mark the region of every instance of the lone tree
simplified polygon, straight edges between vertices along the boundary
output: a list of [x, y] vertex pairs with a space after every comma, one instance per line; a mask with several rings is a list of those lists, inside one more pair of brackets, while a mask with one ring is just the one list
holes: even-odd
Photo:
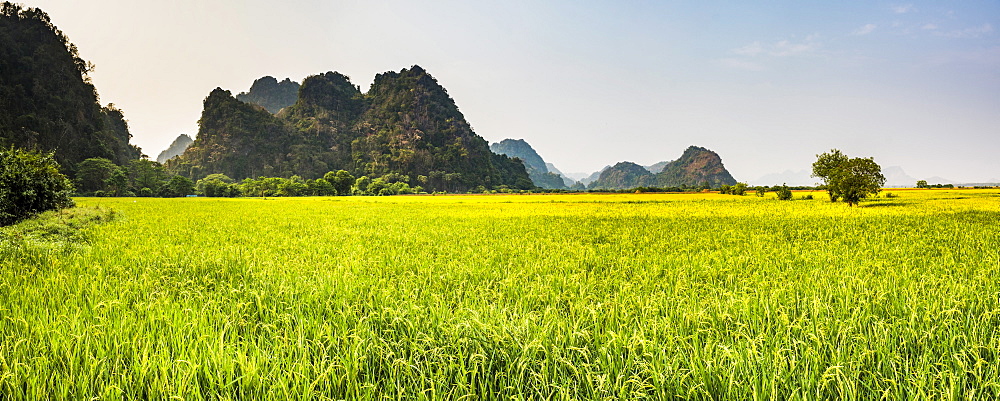
[[71, 207], [74, 203], [70, 196], [73, 188], [69, 180], [59, 172], [59, 166], [52, 153], [41, 153], [34, 151], [25, 151], [12, 147], [0, 149], [0, 226], [9, 225], [47, 210]]
[[813, 171], [812, 176], [822, 179], [830, 195], [831, 201], [835, 202], [840, 198], [850, 206], [856, 205], [862, 199], [878, 193], [885, 182], [885, 178], [881, 171], [881, 167], [871, 158], [850, 158], [833, 148], [830, 152], [817, 155], [817, 161], [813, 163]]

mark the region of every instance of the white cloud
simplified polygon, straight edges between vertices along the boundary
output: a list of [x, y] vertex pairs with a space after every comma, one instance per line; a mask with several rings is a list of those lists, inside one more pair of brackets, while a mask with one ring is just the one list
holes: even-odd
[[800, 54], [810, 52], [815, 50], [818, 48], [818, 44], [811, 42], [794, 43], [787, 40], [783, 40], [774, 44], [769, 54], [775, 56], [782, 57]]
[[754, 57], [764, 55], [778, 57], [785, 57], [813, 52], [817, 50], [821, 47], [818, 41], [819, 35], [809, 35], [802, 41], [796, 42], [788, 40], [781, 40], [770, 44], [766, 44], [756, 41], [742, 47], [732, 50], [732, 53], [743, 56]]
[[857, 36], [861, 36], [866, 35], [874, 31], [877, 27], [877, 25], [873, 24], [867, 24], [855, 30], [852, 34]]
[[941, 33], [935, 33], [941, 36], [952, 38], [978, 38], [993, 32], [993, 28], [991, 24], [983, 24], [981, 26]]
[[909, 13], [912, 12], [916, 11], [915, 7], [911, 4], [906, 4], [904, 5], [900, 5], [892, 6], [891, 9], [894, 13], [901, 14]]
[[737, 49], [733, 50], [733, 53], [740, 55], [751, 56], [755, 56], [763, 52], [764, 52], [764, 48], [760, 42], [756, 41], [752, 43]]

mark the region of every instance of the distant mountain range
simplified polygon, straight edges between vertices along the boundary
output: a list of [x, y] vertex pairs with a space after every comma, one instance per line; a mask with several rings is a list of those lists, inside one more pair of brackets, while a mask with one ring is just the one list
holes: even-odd
[[505, 139], [497, 143], [490, 144], [490, 150], [495, 153], [504, 155], [521, 160], [525, 166], [529, 176], [535, 185], [547, 189], [566, 189], [568, 186], [560, 175], [549, 170], [549, 166], [527, 142], [522, 139]]
[[653, 173], [646, 167], [630, 162], [621, 162], [601, 172], [597, 179], [587, 185], [587, 189], [628, 189], [642, 186], [655, 187], [696, 187], [704, 185], [711, 188], [717, 188], [723, 185], [735, 185], [736, 181], [723, 165], [721, 158], [717, 153], [702, 147], [690, 146], [684, 152], [679, 159], [669, 162], [664, 162], [661, 172]]
[[[801, 170], [797, 171], [787, 170], [785, 172], [768, 174], [750, 182], [751, 185], [764, 185], [769, 186], [785, 184], [791, 186], [811, 186], [818, 185], [821, 181], [820, 179], [811, 177], [811, 170]], [[910, 188], [915, 187], [918, 179], [909, 175], [899, 166], [889, 166], [883, 168], [882, 172], [886, 179], [885, 188]], [[936, 176], [924, 179], [931, 185], [938, 184], [960, 184], [959, 182]]]
[[[182, 155], [167, 161], [168, 170], [196, 180], [217, 172], [238, 180], [263, 176], [318, 178], [327, 172], [344, 169], [356, 176], [380, 177], [391, 176], [393, 180], [403, 180], [429, 191], [462, 192], [479, 188], [531, 189], [535, 187], [522, 163], [490, 151], [488, 142], [475, 133], [446, 90], [420, 66], [378, 74], [368, 92], [363, 94], [344, 74], [329, 72], [308, 77], [300, 84], [294, 104], [280, 108], [276, 115], [269, 112], [284, 104], [258, 96], [249, 103], [238, 100], [228, 91], [218, 88], [212, 91], [205, 100], [197, 137]], [[283, 85], [265, 77], [256, 81], [250, 92], [256, 95], [258, 87], [278, 89]], [[258, 105], [256, 101], [267, 103], [270, 110]]]

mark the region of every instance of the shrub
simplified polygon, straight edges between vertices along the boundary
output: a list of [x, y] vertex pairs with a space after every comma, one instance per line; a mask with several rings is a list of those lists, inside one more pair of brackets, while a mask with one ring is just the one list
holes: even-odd
[[776, 187], [777, 198], [780, 200], [792, 200], [792, 193], [790, 189], [785, 185], [781, 185], [783, 186]]
[[0, 225], [9, 225], [47, 210], [71, 207], [74, 203], [70, 196], [73, 190], [71, 182], [61, 173], [52, 153], [45, 154], [33, 151], [25, 151], [11, 147], [7, 149], [0, 149]]

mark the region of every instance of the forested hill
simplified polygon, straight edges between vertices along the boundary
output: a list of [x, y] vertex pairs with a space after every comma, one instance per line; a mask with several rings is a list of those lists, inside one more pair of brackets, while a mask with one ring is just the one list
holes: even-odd
[[654, 174], [648, 171], [645, 167], [629, 162], [622, 162], [602, 171], [598, 179], [589, 184], [588, 189], [628, 189], [642, 186], [651, 187], [691, 187], [706, 186], [710, 188], [717, 188], [723, 185], [733, 185], [737, 182], [726, 169], [723, 164], [721, 158], [717, 153], [702, 147], [689, 146], [679, 159], [666, 163], [661, 172]]
[[505, 139], [499, 142], [491, 144], [490, 148], [494, 153], [506, 155], [513, 158], [515, 157], [521, 160], [524, 164], [530, 177], [534, 184], [540, 187], [548, 189], [565, 189], [566, 185], [562, 177], [559, 175], [550, 171], [547, 164], [539, 154], [524, 139]]
[[303, 81], [295, 104], [274, 115], [252, 105], [238, 101], [227, 91], [216, 89], [206, 98], [197, 138], [185, 154], [167, 163], [169, 168], [195, 179], [214, 173], [223, 173], [235, 179], [254, 178], [260, 175], [318, 177], [329, 171], [344, 169], [357, 176], [380, 177], [389, 176], [422, 186], [427, 190], [463, 191], [477, 187], [530, 189], [534, 187], [523, 165], [508, 157], [491, 152], [486, 141], [475, 133], [445, 89], [419, 65], [409, 69], [378, 74], [369, 92], [364, 94], [344, 75], [334, 72], [311, 76]]
[[194, 140], [185, 134], [181, 134], [163, 151], [157, 156], [156, 161], [159, 163], [164, 163], [168, 160], [182, 154], [193, 141]]
[[261, 106], [273, 114], [277, 113], [283, 108], [294, 104], [298, 98], [299, 84], [287, 78], [279, 82], [274, 77], [268, 76], [255, 80], [248, 92], [244, 92], [235, 96], [236, 99]]
[[47, 14], [36, 8], [25, 8], [5, 1], [0, 8], [0, 146], [14, 146], [52, 151], [65, 172], [72, 174], [77, 163], [88, 158], [103, 157], [120, 164], [140, 157], [142, 151], [129, 143], [131, 136], [122, 112], [111, 105], [103, 107], [99, 104], [96, 90], [87, 76], [92, 66], [80, 57], [76, 48], [63, 33], [54, 26]]

